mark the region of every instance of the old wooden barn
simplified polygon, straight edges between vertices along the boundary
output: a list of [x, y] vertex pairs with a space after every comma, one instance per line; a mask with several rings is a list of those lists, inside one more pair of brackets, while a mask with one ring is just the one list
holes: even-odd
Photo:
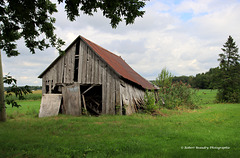
[[[39, 75], [39, 78], [42, 78], [42, 88], [43, 98], [40, 110], [40, 113], [49, 113], [53, 109], [48, 107], [54, 104], [56, 113], [60, 112], [65, 114], [76, 115], [80, 115], [87, 111], [93, 114], [99, 115], [102, 114], [126, 114], [128, 115], [135, 112], [143, 102], [144, 96], [144, 92], [151, 89], [155, 89], [157, 88], [137, 73], [120, 57], [79, 35], [67, 48], [64, 55], [60, 56], [48, 66], [46, 70]], [[44, 101], [44, 97], [55, 97], [59, 101], [53, 100], [54, 101], [46, 100]], [[44, 106], [46, 112], [42, 111], [41, 110]], [[57, 104], [51, 102], [58, 102]]]

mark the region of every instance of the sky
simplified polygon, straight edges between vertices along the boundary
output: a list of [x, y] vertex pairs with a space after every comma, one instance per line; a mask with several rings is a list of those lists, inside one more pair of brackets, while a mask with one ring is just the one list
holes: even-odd
[[[64, 12], [64, 6], [58, 4], [58, 13], [54, 14], [56, 21], [55, 25], [56, 29], [56, 34], [66, 42], [64, 49], [75, 39], [80, 35], [110, 51], [120, 56], [137, 72], [145, 78], [149, 80], [154, 80], [165, 66], [174, 76], [191, 75], [195, 76], [196, 74], [206, 72], [211, 68], [219, 66], [218, 55], [223, 52], [221, 49], [229, 36], [230, 34], [239, 46], [240, 40], [240, 0], [151, 0], [146, 2], [146, 6], [142, 9], [146, 11], [143, 18], [137, 18], [133, 24], [126, 26], [124, 22], [120, 23], [116, 29], [113, 29], [110, 24], [110, 20], [102, 16], [101, 11], [94, 14], [94, 16], [81, 15], [76, 21], [71, 22], [67, 19], [66, 12]], [[18, 80], [17, 84], [20, 86], [24, 85], [39, 86], [43, 83], [38, 77], [55, 59], [59, 54], [54, 48], [50, 48], [42, 52], [40, 51], [33, 55], [29, 51], [25, 46], [21, 39], [18, 43], [18, 50], [22, 53], [18, 56], [9, 58], [3, 53], [2, 57], [3, 63], [3, 74], [9, 74]]]

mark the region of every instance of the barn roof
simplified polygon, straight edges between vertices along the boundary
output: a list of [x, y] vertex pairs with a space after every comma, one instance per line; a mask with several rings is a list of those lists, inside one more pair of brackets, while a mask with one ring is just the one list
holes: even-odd
[[[109, 51], [96, 44], [81, 36], [80, 36], [65, 50], [69, 49], [69, 47], [76, 42], [78, 38], [82, 39], [91, 49], [107, 63], [116, 73], [125, 79], [126, 79], [137, 84], [143, 88], [146, 89], [157, 89], [156, 87], [132, 69], [121, 57], [116, 55]], [[39, 78], [43, 78], [42, 77], [48, 69], [54, 65], [61, 56], [59, 56], [40, 76], [39, 74]]]

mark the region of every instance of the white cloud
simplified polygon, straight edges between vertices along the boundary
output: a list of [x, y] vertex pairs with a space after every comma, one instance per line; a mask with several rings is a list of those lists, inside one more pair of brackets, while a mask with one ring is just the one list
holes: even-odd
[[185, 0], [181, 2], [180, 5], [176, 6], [176, 11], [179, 12], [193, 12], [193, 14], [197, 14], [204, 13], [209, 11], [209, 4], [215, 0], [203, 0], [205, 1], [199, 0]]
[[[179, 1], [171, 0], [167, 1], [159, 0], [151, 0], [144, 9], [146, 12], [143, 18], [137, 18], [133, 25], [126, 26], [123, 22], [119, 24], [118, 29], [112, 29], [109, 23], [111, 21], [102, 16], [102, 12], [98, 12], [91, 16], [81, 15], [75, 22], [69, 22], [66, 17], [63, 7], [59, 6], [59, 11], [56, 15], [57, 20], [56, 25], [56, 31], [59, 37], [66, 41], [65, 49], [79, 34], [101, 46], [119, 55], [134, 69], [145, 78], [150, 79], [155, 79], [163, 67], [167, 67], [174, 75], [193, 75], [207, 71], [211, 68], [218, 66], [218, 54], [221, 53], [221, 47], [226, 42], [228, 35], [232, 35], [237, 44], [240, 42], [240, 36], [239, 32], [240, 24], [239, 18], [240, 12], [240, 0], [234, 0], [223, 1], [215, 0], [185, 0]], [[41, 81], [37, 77], [59, 54], [53, 49], [49, 49], [43, 52], [38, 52], [34, 55], [30, 55], [28, 50], [24, 46], [23, 42], [19, 42], [19, 47], [23, 52], [20, 56], [12, 58], [3, 57], [4, 69], [5, 74], [9, 72], [18, 79], [18, 83], [22, 85], [41, 85]]]

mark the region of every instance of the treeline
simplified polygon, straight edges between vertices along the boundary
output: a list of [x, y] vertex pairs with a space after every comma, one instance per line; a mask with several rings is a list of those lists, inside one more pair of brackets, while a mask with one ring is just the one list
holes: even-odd
[[[29, 86], [29, 89], [32, 91], [37, 90], [41, 90], [42, 88], [42, 86]], [[4, 87], [4, 91], [7, 91], [9, 88], [10, 87]], [[21, 87], [25, 87], [23, 86], [18, 86]]]
[[182, 81], [183, 82], [192, 85], [190, 86], [194, 88], [205, 89], [217, 89], [218, 85], [218, 77], [220, 73], [220, 71], [219, 67], [215, 67], [217, 68], [212, 68], [208, 71], [204, 73], [199, 73], [195, 75], [197, 76], [176, 76], [172, 78], [173, 82], [178, 82]]

